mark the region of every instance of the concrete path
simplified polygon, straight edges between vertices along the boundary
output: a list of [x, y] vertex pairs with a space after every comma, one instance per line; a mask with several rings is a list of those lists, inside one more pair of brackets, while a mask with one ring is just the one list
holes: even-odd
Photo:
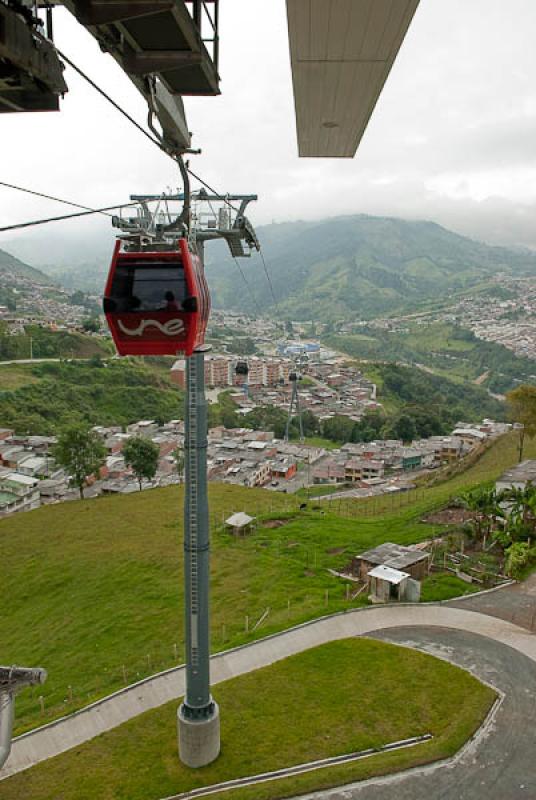
[[[400, 605], [381, 607], [372, 607], [326, 617], [266, 638], [245, 646], [216, 655], [211, 659], [211, 677], [214, 684], [263, 667], [291, 655], [330, 641], [369, 633], [373, 631], [411, 626], [442, 627], [481, 635], [508, 646], [536, 663], [536, 637], [511, 623], [468, 610], [440, 605]], [[184, 695], [184, 667], [178, 667], [129, 687], [69, 716], [23, 735], [15, 739], [11, 755], [0, 774], [0, 778], [4, 778], [80, 744], [142, 713]]]
[[375, 638], [418, 649], [452, 662], [499, 689], [505, 695], [490, 723], [479, 731], [475, 739], [463, 748], [453, 759], [391, 775], [302, 796], [299, 800], [411, 800], [512, 800], [532, 799], [536, 797], [536, 770], [534, 766], [534, 754], [536, 750], [536, 664], [526, 656], [506, 645], [465, 631], [418, 627], [372, 633]]

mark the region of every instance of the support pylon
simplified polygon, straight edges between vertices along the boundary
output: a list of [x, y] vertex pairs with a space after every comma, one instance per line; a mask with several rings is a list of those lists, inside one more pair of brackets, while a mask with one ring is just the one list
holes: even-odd
[[204, 352], [208, 347], [195, 352], [186, 361], [185, 467], [184, 534], [186, 672], [186, 691], [184, 700], [178, 711], [179, 758], [189, 767], [199, 767], [209, 764], [218, 757], [220, 749], [219, 710], [210, 693], [209, 589], [209, 524], [207, 478], [207, 407], [205, 394]]

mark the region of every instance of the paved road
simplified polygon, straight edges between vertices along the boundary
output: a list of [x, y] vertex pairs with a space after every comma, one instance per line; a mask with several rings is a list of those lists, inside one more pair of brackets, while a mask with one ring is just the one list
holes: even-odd
[[479, 678], [493, 685], [505, 694], [503, 701], [490, 725], [452, 761], [412, 770], [383, 778], [369, 780], [340, 788], [301, 796], [300, 800], [419, 800], [533, 800], [536, 796], [536, 771], [534, 762], [536, 749], [536, 663], [510, 647], [471, 633], [442, 629], [422, 628], [403, 628], [370, 634], [376, 638], [419, 649], [446, 659], [470, 671]]
[[[395, 605], [360, 609], [319, 619], [258, 641], [246, 646], [215, 655], [211, 660], [211, 677], [214, 684], [254, 670], [326, 642], [366, 634], [379, 629], [384, 630], [409, 626], [441, 627], [479, 634], [511, 647], [536, 663], [536, 636], [508, 622], [465, 609], [436, 605]], [[134, 685], [67, 717], [19, 737], [14, 741], [12, 753], [0, 774], [1, 778], [22, 770], [80, 744], [142, 713], [184, 695], [184, 667], [178, 667]]]
[[532, 574], [524, 583], [511, 585], [498, 591], [473, 597], [469, 596], [464, 600], [452, 601], [449, 605], [453, 607], [463, 608], [492, 616], [512, 623], [536, 634], [536, 574]]

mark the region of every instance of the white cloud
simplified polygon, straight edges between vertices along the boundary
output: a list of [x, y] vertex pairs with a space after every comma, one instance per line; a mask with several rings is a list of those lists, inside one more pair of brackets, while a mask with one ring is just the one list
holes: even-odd
[[[186, 98], [190, 127], [203, 154], [192, 158], [192, 168], [219, 190], [259, 193], [260, 199], [252, 215], [257, 223], [362, 212], [428, 218], [488, 241], [536, 246], [532, 220], [536, 199], [536, 100], [534, 95], [536, 6], [531, 0], [423, 0], [354, 161], [297, 159], [284, 0], [223, 0], [221, 17], [222, 97]], [[179, 183], [175, 166], [69, 69], [66, 74], [70, 89], [59, 114], [1, 115], [2, 157], [1, 179], [93, 205], [127, 200], [130, 192], [156, 192]], [[64, 10], [56, 13], [57, 44], [141, 122], [146, 118], [144, 103], [117, 65]], [[60, 212], [61, 207], [0, 188], [2, 224]], [[102, 223], [72, 222], [0, 238], [0, 248], [8, 241], [57, 239], [103, 230]], [[111, 244], [114, 230], [107, 229]]]

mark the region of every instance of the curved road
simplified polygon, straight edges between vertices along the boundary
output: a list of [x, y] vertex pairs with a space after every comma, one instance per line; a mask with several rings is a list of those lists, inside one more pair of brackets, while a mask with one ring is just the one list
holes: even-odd
[[505, 696], [490, 725], [453, 759], [381, 778], [373, 779], [303, 796], [298, 800], [413, 800], [515, 800], [536, 798], [536, 770], [533, 762], [536, 749], [536, 662], [510, 647], [487, 638], [460, 630], [412, 627], [372, 633], [375, 638], [418, 649], [447, 660], [470, 671], [479, 678], [493, 685]]
[[[369, 634], [380, 629], [384, 631], [406, 627], [447, 628], [492, 639], [497, 645], [506, 645], [536, 667], [536, 637], [529, 632], [509, 622], [463, 608], [454, 608], [443, 605], [400, 605], [380, 607], [372, 607], [322, 618], [239, 648], [215, 655], [211, 660], [212, 684], [249, 672], [328, 641]], [[78, 712], [15, 739], [11, 755], [0, 775], [1, 779], [80, 744], [144, 712], [181, 696], [184, 692], [184, 667], [178, 667], [129, 687]], [[473, 650], [474, 661], [479, 661], [479, 647]]]

